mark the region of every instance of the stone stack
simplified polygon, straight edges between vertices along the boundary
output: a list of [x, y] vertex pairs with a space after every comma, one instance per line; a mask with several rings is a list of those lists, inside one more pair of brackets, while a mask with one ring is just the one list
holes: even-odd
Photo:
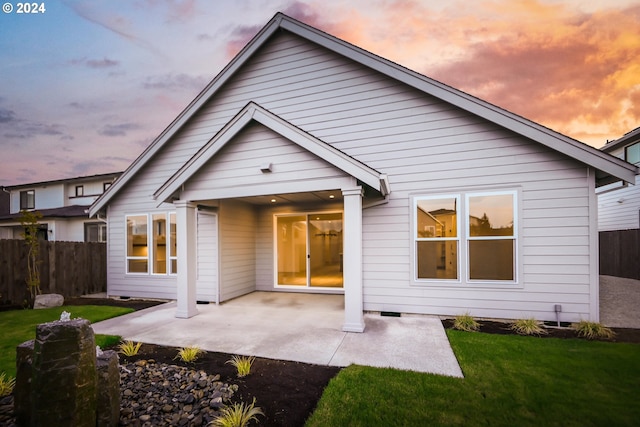
[[36, 339], [18, 346], [17, 351], [17, 366], [16, 385], [14, 391], [14, 409], [18, 425], [39, 427], [44, 426], [88, 426], [116, 426], [119, 418], [119, 378], [117, 354], [113, 351], [102, 354], [100, 363], [97, 360], [94, 334], [89, 321], [82, 319], [59, 321], [38, 325], [36, 329]]

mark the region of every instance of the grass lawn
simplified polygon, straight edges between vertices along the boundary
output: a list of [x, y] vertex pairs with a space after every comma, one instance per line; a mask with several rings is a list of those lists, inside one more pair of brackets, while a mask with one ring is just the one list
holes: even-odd
[[[63, 310], [71, 313], [71, 318], [85, 318], [93, 323], [132, 312], [133, 310], [128, 308], [101, 306], [81, 305], [83, 306], [65, 306], [46, 309], [30, 310], [20, 310], [0, 312], [0, 368], [0, 373], [5, 372], [8, 376], [15, 377], [15, 365], [16, 347], [23, 342], [35, 338], [35, 329], [38, 324], [59, 320]], [[105, 335], [96, 335], [96, 344], [104, 347], [109, 343], [118, 342], [114, 337]]]
[[373, 368], [353, 365], [343, 370], [329, 383], [314, 413], [307, 423], [307, 427], [330, 426], [481, 426], [640, 426], [640, 406], [637, 401], [640, 390], [640, 344], [593, 342], [574, 339], [560, 339], [497, 335], [447, 330], [447, 334], [465, 375], [463, 379], [389, 369]]

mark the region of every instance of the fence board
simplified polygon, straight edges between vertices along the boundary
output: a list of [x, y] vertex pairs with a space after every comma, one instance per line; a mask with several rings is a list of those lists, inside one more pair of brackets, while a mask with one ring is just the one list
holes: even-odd
[[[106, 243], [66, 242], [55, 242], [41, 241], [39, 257], [40, 261], [41, 287], [42, 293], [58, 293], [67, 298], [106, 291]], [[27, 295], [26, 283], [27, 265], [26, 261], [28, 249], [23, 240], [0, 240], [0, 304], [22, 304]]]
[[640, 229], [633, 229], [629, 230], [605, 231], [599, 233], [599, 239], [600, 255], [599, 260], [600, 274], [635, 279], [640, 280]]

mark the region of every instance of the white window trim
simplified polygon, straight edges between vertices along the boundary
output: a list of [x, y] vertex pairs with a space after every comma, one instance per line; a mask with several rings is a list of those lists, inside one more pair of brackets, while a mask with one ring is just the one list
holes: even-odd
[[[522, 263], [521, 221], [522, 215], [521, 188], [508, 187], [503, 189], [482, 190], [475, 189], [441, 192], [418, 193], [410, 195], [412, 200], [410, 217], [411, 223], [411, 252], [412, 286], [458, 288], [462, 286], [472, 288], [504, 288], [515, 289], [523, 287], [521, 279]], [[492, 280], [470, 279], [468, 253], [469, 237], [470, 231], [468, 206], [470, 197], [512, 194], [514, 203], [514, 237], [515, 242], [514, 249], [514, 280], [503, 281], [499, 280]], [[434, 239], [417, 238], [417, 205], [419, 200], [437, 199], [449, 197], [456, 197], [458, 201], [457, 214], [457, 220], [458, 234], [457, 238], [440, 238], [436, 240], [458, 240], [458, 279], [452, 279], [418, 278], [417, 247], [417, 241]], [[464, 217], [464, 227], [460, 228], [462, 217]], [[495, 239], [504, 239], [504, 236], [496, 236]]]
[[[177, 273], [171, 272], [171, 261], [177, 260], [177, 256], [170, 256], [170, 247], [171, 243], [170, 228], [170, 223], [171, 215], [177, 214], [173, 211], [160, 211], [158, 212], [126, 214], [124, 222], [125, 222], [125, 274], [133, 276], [151, 276], [160, 277], [177, 276]], [[128, 218], [137, 216], [145, 216], [147, 219], [147, 256], [128, 256]], [[166, 273], [157, 273], [153, 271], [154, 269], [155, 249], [153, 243], [153, 215], [164, 215], [166, 220], [165, 225], [167, 255], [165, 260], [166, 266]], [[129, 272], [129, 260], [146, 260], [147, 262], [147, 272]]]

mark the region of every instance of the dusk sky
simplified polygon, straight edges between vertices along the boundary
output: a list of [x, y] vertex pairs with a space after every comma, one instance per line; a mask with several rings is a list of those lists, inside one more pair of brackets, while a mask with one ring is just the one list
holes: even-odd
[[0, 186], [123, 171], [278, 11], [282, 12], [383, 57], [598, 148], [640, 125], [640, 1], [616, 0], [317, 0], [47, 0], [40, 14], [18, 14], [18, 1], [4, 0], [0, 20]]

